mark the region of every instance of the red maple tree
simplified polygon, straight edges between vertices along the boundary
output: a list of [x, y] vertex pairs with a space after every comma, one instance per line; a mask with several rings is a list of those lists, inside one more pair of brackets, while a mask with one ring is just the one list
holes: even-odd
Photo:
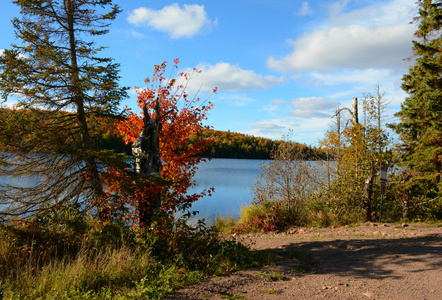
[[[152, 199], [161, 191], [162, 208], [172, 219], [175, 212], [188, 209], [193, 202], [206, 195], [211, 195], [213, 188], [189, 195], [187, 193], [188, 189], [194, 185], [192, 178], [196, 171], [198, 163], [207, 160], [199, 155], [212, 143], [212, 139], [194, 138], [202, 131], [210, 128], [202, 123], [207, 117], [208, 111], [213, 108], [213, 104], [207, 100], [201, 101], [199, 97], [190, 98], [185, 89], [191, 77], [202, 72], [194, 68], [192, 73], [179, 73], [176, 78], [172, 78], [173, 71], [169, 78], [165, 78], [166, 62], [156, 66], [153, 77], [145, 79], [146, 88], [136, 88], [138, 95], [138, 107], [143, 108], [145, 104], [151, 114], [150, 118], [155, 119], [155, 105], [157, 98], [160, 105], [157, 110], [161, 117], [161, 128], [159, 132], [160, 148], [160, 153], [162, 164], [161, 178], [153, 180], [135, 176], [133, 170], [109, 167], [105, 180], [108, 187], [105, 197], [96, 206], [99, 211], [104, 212], [108, 217], [119, 218], [138, 224], [139, 216], [137, 209], [140, 203], [151, 203]], [[126, 119], [118, 123], [118, 130], [125, 135], [125, 143], [134, 143], [139, 136], [144, 124], [143, 117], [128, 109], [128, 115]], [[174, 70], [178, 68], [178, 58], [173, 63]], [[194, 141], [189, 143], [192, 136]], [[217, 93], [215, 88], [212, 93]]]

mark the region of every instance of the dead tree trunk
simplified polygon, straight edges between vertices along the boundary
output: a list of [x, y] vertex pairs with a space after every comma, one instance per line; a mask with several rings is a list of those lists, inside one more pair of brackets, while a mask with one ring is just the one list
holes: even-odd
[[[160, 155], [159, 140], [159, 133], [161, 129], [161, 123], [159, 111], [159, 101], [157, 98], [155, 109], [155, 119], [150, 118], [146, 105], [143, 108], [144, 117], [143, 118], [144, 124], [142, 132], [136, 141], [132, 146], [132, 153], [136, 158], [135, 171], [148, 180], [161, 176], [162, 166]], [[139, 220], [140, 227], [145, 228], [151, 224], [155, 211], [159, 211], [161, 206], [161, 190], [145, 199], [140, 199], [138, 204]]]

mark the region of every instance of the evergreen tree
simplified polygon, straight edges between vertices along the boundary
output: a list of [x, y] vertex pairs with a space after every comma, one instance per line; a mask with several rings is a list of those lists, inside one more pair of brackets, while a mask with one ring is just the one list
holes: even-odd
[[[26, 176], [22, 183], [30, 179], [31, 184], [21, 184], [17, 186], [6, 184], [0, 185], [0, 216], [15, 215], [30, 215], [45, 208], [70, 202], [79, 203], [86, 209], [103, 195], [102, 172], [106, 165], [116, 163], [118, 157], [111, 151], [100, 150], [97, 146], [96, 128], [105, 124], [117, 115], [119, 102], [127, 96], [126, 89], [118, 85], [119, 65], [114, 63], [111, 58], [103, 58], [96, 55], [104, 48], [94, 44], [93, 38], [107, 33], [109, 24], [121, 10], [109, 0], [13, 0], [21, 8], [21, 17], [12, 20], [16, 36], [22, 42], [5, 51], [0, 58], [0, 89], [4, 99], [11, 97], [18, 101], [17, 108], [13, 114], [6, 116], [0, 135], [0, 176]], [[2, 114], [10, 113], [3, 110]]]
[[396, 132], [400, 134], [403, 144], [402, 152], [404, 163], [413, 174], [409, 182], [408, 188], [417, 191], [422, 195], [432, 198], [442, 195], [442, 78], [442, 37], [440, 33], [442, 26], [442, 1], [426, 0], [419, 0], [419, 28], [416, 34], [419, 40], [413, 42], [416, 61], [414, 65], [410, 67], [408, 74], [404, 75], [402, 87], [409, 95], [405, 100], [396, 116], [400, 118], [400, 122], [395, 127]]

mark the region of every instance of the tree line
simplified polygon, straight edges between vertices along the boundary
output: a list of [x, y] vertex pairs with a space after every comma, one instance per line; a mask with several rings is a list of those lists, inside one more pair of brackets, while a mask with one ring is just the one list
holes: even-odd
[[[205, 130], [191, 137], [190, 144], [201, 139], [210, 139], [214, 142], [201, 154], [206, 157], [219, 158], [263, 159], [272, 159], [272, 152], [276, 150], [281, 144], [281, 140], [274, 140], [235, 132], [212, 130]], [[306, 160], [318, 160], [326, 158], [326, 153], [321, 149], [315, 146], [310, 146], [292, 141], [296, 151], [302, 152]]]
[[[272, 159], [272, 152], [276, 150], [281, 144], [281, 140], [275, 140], [234, 132], [209, 129], [200, 132], [196, 134], [191, 135], [186, 147], [188, 147], [198, 141], [203, 140], [209, 140], [212, 142], [197, 156], [216, 158], [264, 159], [265, 160]], [[123, 153], [130, 156], [132, 155], [131, 143], [126, 143], [124, 134], [120, 132], [115, 124], [104, 124], [102, 119], [98, 119], [90, 122], [94, 124], [92, 134], [94, 138], [94, 146], [101, 149], [111, 150], [117, 153]], [[30, 119], [41, 119], [46, 112], [38, 109], [34, 110], [18, 109], [0, 108], [0, 114], [5, 125], [9, 120], [18, 119], [24, 120], [24, 116]], [[293, 141], [294, 151], [302, 153], [305, 160], [325, 160], [328, 154], [321, 147], [311, 146]], [[18, 131], [11, 131], [15, 139], [23, 141], [26, 137]], [[59, 115], [63, 115], [67, 118], [69, 113], [60, 111]]]

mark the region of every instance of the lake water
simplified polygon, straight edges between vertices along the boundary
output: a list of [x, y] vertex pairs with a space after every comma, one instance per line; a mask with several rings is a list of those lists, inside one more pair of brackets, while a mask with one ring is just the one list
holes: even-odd
[[[248, 159], [213, 159], [209, 161], [200, 163], [194, 179], [199, 185], [188, 190], [188, 194], [199, 193], [203, 190], [214, 187], [215, 191], [211, 197], [207, 196], [192, 204], [191, 211], [198, 211], [197, 219], [206, 219], [208, 224], [212, 224], [216, 216], [230, 216], [235, 218], [239, 218], [241, 208], [252, 203], [253, 200], [252, 187], [262, 172], [260, 165], [267, 161]], [[0, 183], [24, 186], [31, 186], [29, 178], [12, 178], [2, 177]]]
[[204, 162], [200, 164], [194, 179], [199, 185], [189, 190], [189, 194], [200, 192], [211, 187], [215, 187], [215, 193], [210, 197], [203, 197], [192, 205], [191, 211], [199, 211], [198, 218], [203, 218], [207, 220], [211, 223], [216, 216], [231, 216], [235, 218], [239, 217], [241, 207], [251, 204], [253, 200], [253, 195], [251, 189], [261, 172], [260, 165], [264, 160], [234, 159], [213, 159], [210, 161]]

